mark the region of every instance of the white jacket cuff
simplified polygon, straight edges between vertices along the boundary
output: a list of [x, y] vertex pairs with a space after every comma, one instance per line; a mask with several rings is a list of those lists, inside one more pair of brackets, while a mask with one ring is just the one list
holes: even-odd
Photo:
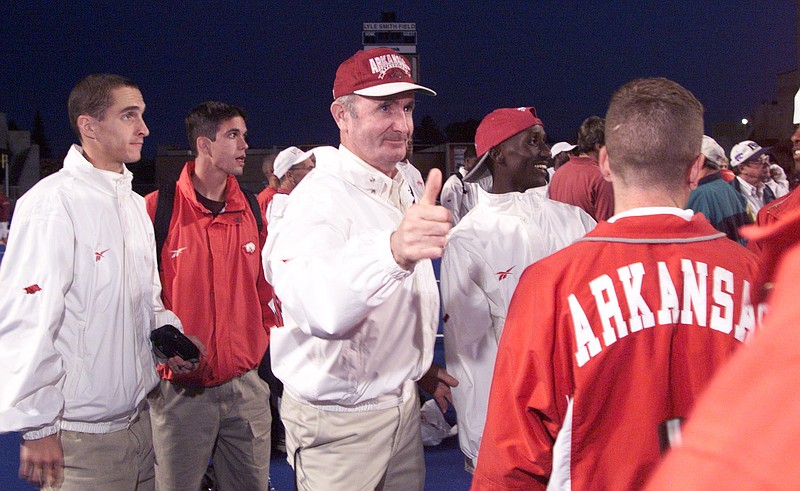
[[22, 436], [24, 440], [36, 440], [44, 438], [52, 435], [58, 433], [58, 424], [48, 426], [44, 427], [37, 430], [33, 430], [25, 433]]

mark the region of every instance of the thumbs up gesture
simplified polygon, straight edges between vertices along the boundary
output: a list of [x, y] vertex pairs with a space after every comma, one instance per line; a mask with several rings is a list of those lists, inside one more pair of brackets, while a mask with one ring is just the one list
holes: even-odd
[[448, 233], [451, 227], [449, 210], [436, 204], [436, 198], [442, 188], [442, 175], [439, 169], [434, 168], [429, 173], [421, 200], [407, 210], [398, 228], [392, 235], [390, 241], [391, 250], [394, 258], [398, 265], [404, 269], [411, 270], [419, 260], [438, 258], [442, 256]]

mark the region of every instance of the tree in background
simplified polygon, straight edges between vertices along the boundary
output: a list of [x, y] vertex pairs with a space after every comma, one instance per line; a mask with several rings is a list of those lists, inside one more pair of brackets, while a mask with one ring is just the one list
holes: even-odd
[[474, 140], [479, 121], [471, 118], [462, 122], [455, 122], [446, 126], [444, 131], [447, 136], [447, 140], [452, 143], [465, 143], [474, 142]]
[[438, 128], [437, 124], [431, 116], [423, 117], [419, 126], [414, 129], [414, 141], [419, 144], [434, 145], [445, 143], [446, 140], [444, 135]]

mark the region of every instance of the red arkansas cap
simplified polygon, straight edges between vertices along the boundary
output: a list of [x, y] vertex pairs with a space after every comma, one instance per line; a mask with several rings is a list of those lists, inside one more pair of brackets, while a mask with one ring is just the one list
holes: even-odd
[[511, 137], [535, 125], [544, 125], [538, 117], [534, 107], [519, 107], [517, 108], [503, 108], [497, 109], [486, 115], [477, 128], [475, 139], [476, 153], [480, 159], [473, 169], [462, 179], [467, 182], [473, 182], [479, 180], [486, 173], [486, 161], [489, 150]]
[[407, 59], [390, 48], [376, 48], [368, 50], [360, 50], [340, 65], [337, 71], [334, 83], [333, 92], [334, 99], [349, 94], [355, 94], [371, 97], [379, 97], [392, 95], [407, 91], [418, 91], [435, 97], [436, 92], [428, 88], [414, 83], [411, 73], [411, 69]]

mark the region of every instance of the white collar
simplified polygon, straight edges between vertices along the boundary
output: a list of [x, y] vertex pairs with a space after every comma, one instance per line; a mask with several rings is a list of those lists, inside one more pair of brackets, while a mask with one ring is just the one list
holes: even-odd
[[690, 209], [685, 210], [675, 207], [661, 207], [656, 206], [652, 207], [644, 207], [634, 208], [614, 215], [607, 220], [610, 224], [620, 219], [629, 217], [657, 215], [670, 214], [682, 218], [687, 221], [691, 220], [694, 214], [694, 212]]

